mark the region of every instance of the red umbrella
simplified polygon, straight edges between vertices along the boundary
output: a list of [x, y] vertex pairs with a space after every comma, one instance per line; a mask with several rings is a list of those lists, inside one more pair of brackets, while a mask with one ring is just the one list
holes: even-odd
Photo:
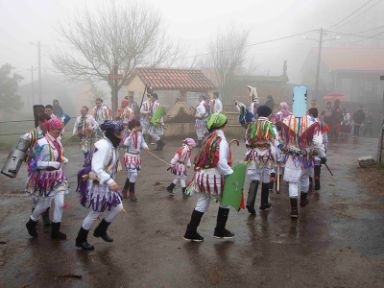
[[340, 92], [334, 91], [331, 92], [326, 95], [322, 97], [325, 100], [337, 100], [344, 101], [346, 100], [346, 96]]

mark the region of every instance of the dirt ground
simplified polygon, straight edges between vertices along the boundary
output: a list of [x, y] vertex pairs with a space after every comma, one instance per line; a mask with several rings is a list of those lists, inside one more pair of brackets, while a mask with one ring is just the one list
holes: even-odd
[[[268, 212], [258, 212], [254, 218], [245, 211], [231, 211], [227, 226], [236, 236], [232, 241], [222, 241], [211, 237], [215, 226], [218, 204], [212, 202], [208, 213], [203, 218], [199, 230], [206, 240], [200, 244], [184, 241], [182, 237], [195, 203], [194, 197], [184, 200], [178, 187], [176, 197], [170, 199], [165, 189], [172, 179], [164, 164], [147, 153], [143, 152], [143, 168], [138, 178], [137, 189], [138, 202], [134, 203], [123, 200], [127, 213], [120, 214], [110, 227], [110, 234], [115, 240], [112, 245], [90, 235], [89, 240], [97, 249], [89, 253], [76, 249], [74, 243], [80, 225], [88, 211], [78, 203], [78, 195], [75, 191], [76, 177], [82, 158], [80, 150], [76, 145], [64, 147], [70, 162], [64, 171], [70, 180], [71, 192], [66, 198], [69, 207], [65, 209], [62, 227], [63, 232], [67, 233], [68, 240], [60, 242], [50, 241], [49, 230], [38, 223], [39, 239], [31, 240], [25, 228], [31, 208], [31, 201], [22, 192], [25, 181], [25, 170], [21, 171], [15, 180], [1, 175], [0, 208], [0, 287], [239, 287], [333, 287], [384, 287], [384, 217], [383, 170], [368, 169], [364, 170], [357, 167], [358, 156], [375, 155], [376, 140], [363, 140], [360, 145], [347, 144], [331, 145], [327, 161], [336, 176], [332, 177], [322, 168], [322, 188], [319, 196], [310, 195], [310, 204], [300, 211], [300, 217], [296, 222], [289, 219], [289, 203], [285, 185], [280, 194], [271, 193], [272, 210]], [[175, 140], [167, 144], [163, 152], [153, 152], [163, 159], [170, 160], [179, 145]], [[234, 159], [239, 161], [243, 158], [244, 146], [234, 148]], [[0, 163], [4, 162], [8, 151], [0, 151]], [[118, 182], [123, 185], [125, 173], [118, 176]]]

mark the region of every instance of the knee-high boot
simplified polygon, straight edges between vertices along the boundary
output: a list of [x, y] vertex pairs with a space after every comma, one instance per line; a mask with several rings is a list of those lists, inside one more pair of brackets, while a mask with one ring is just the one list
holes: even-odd
[[261, 190], [261, 198], [260, 205], [259, 209], [262, 210], [268, 209], [272, 206], [270, 202], [269, 204], [269, 191], [270, 183], [262, 183]]
[[61, 223], [59, 222], [52, 222], [51, 225], [51, 239], [58, 240], [66, 240], [66, 234], [60, 232], [60, 227]]
[[130, 185], [129, 178], [127, 178], [125, 182], [123, 190], [122, 189], [122, 194], [124, 199], [128, 198], [128, 191], [130, 187]]
[[129, 197], [130, 201], [135, 202], [137, 201], [137, 199], [135, 195], [135, 183], [130, 182], [129, 185]]
[[274, 183], [276, 179], [276, 173], [272, 172], [270, 176], [269, 190], [272, 191], [273, 191], [274, 187]]
[[99, 224], [95, 230], [93, 236], [96, 237], [101, 237], [104, 241], [109, 242], [113, 242], [113, 238], [110, 237], [107, 233], [107, 229], [110, 224], [109, 222], [105, 221], [105, 219], [103, 219]]
[[172, 182], [171, 183], [169, 186], [167, 186], [166, 190], [169, 192], [170, 196], [173, 196], [173, 191], [176, 185]]
[[225, 208], [219, 207], [218, 213], [217, 216], [217, 222], [216, 227], [214, 231], [214, 237], [216, 238], [220, 238], [229, 239], [234, 237], [234, 234], [225, 228], [226, 223], [228, 218], [229, 212], [229, 208]]
[[37, 221], [34, 221], [30, 218], [28, 222], [26, 223], [26, 227], [30, 236], [34, 237], [32, 238], [37, 238], [38, 236], [36, 229]]
[[187, 240], [195, 242], [201, 242], [205, 239], [197, 232], [197, 227], [199, 226], [201, 219], [204, 213], [196, 210], [193, 210], [191, 217], [190, 222], [187, 227], [184, 237], [185, 240]]
[[253, 180], [250, 185], [247, 201], [246, 207], [249, 213], [252, 214], [256, 214], [256, 212], [254, 208], [257, 191], [259, 183], [259, 181]]
[[305, 207], [309, 202], [308, 198], [307, 200], [308, 193], [301, 192], [300, 197], [300, 207]]
[[81, 227], [78, 233], [76, 240], [76, 247], [78, 247], [86, 251], [90, 251], [94, 250], [94, 246], [93, 246], [87, 242], [87, 238], [89, 231]]
[[298, 210], [298, 203], [297, 198], [290, 198], [291, 211], [290, 216], [292, 218], [298, 218], [299, 215]]

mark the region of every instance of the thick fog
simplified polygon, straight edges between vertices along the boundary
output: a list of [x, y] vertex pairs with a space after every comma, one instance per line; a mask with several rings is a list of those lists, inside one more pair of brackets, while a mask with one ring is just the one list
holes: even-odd
[[[209, 44], [219, 34], [232, 29], [247, 32], [245, 60], [242, 64], [241, 74], [258, 75], [281, 75], [283, 71], [283, 64], [286, 60], [289, 83], [307, 84], [308, 79], [314, 79], [316, 75], [305, 75], [303, 66], [310, 52], [314, 52], [311, 57], [316, 60], [321, 27], [324, 29], [322, 47], [359, 47], [384, 48], [384, 27], [382, 23], [383, 1], [347, 0], [334, 1], [330, 0], [273, 0], [269, 1], [253, 0], [231, 1], [216, 0], [212, 1], [200, 0], [193, 1], [153, 0], [137, 1], [137, 3], [158, 13], [169, 39], [178, 46], [178, 55], [171, 64], [176, 67], [184, 67], [205, 68]], [[51, 59], [59, 51], [68, 49], [68, 43], [62, 38], [61, 27], [70, 24], [75, 14], [80, 15], [85, 11], [108, 5], [107, 1], [81, 0], [20, 0], [14, 1], [0, 0], [0, 65], [8, 63], [14, 67], [14, 71], [25, 78], [20, 82], [19, 92], [23, 97], [23, 111], [30, 110], [30, 105], [38, 103], [38, 51], [37, 47], [39, 40], [41, 45], [42, 99], [43, 104], [51, 103], [56, 98], [60, 100], [63, 107], [72, 113], [80, 109], [72, 95], [89, 97], [89, 102], [93, 101], [92, 89], [98, 89], [105, 94], [105, 99], [109, 99], [110, 90], [104, 82], [87, 83], [79, 88], [73, 81], [65, 80], [53, 65]], [[120, 5], [123, 1], [108, 1]]]

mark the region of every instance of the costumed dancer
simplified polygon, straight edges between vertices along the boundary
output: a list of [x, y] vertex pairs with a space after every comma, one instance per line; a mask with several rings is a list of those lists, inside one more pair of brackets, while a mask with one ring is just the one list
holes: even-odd
[[[47, 131], [48, 120], [52, 119], [48, 115], [44, 113], [37, 116], [38, 126], [34, 129], [27, 133], [23, 136], [24, 139], [28, 139], [29, 143], [30, 143], [29, 150], [26, 160], [27, 167], [31, 167], [30, 166], [29, 162], [31, 161], [33, 153], [33, 149], [39, 139], [43, 138]], [[49, 226], [51, 224], [49, 215], [50, 207], [48, 207], [46, 211], [42, 213], [42, 216], [43, 222], [45, 226]], [[37, 203], [39, 199], [39, 197], [35, 197], [32, 201], [32, 213]]]
[[110, 120], [112, 119], [112, 115], [111, 111], [109, 107], [103, 103], [103, 99], [99, 98], [97, 98], [95, 104], [97, 104], [93, 107], [92, 111], [92, 115], [98, 124], [100, 125], [106, 120]]
[[155, 93], [151, 93], [150, 97], [152, 105], [151, 106], [152, 111], [150, 112], [151, 116], [149, 124], [149, 128], [148, 132], [152, 139], [156, 142], [156, 146], [155, 150], [157, 151], [161, 151], [165, 145], [161, 138], [164, 132], [164, 127], [163, 129], [164, 124], [163, 115], [164, 108], [160, 106], [160, 104], [158, 100], [158, 95]]
[[306, 114], [306, 98], [307, 90], [305, 86], [297, 86], [294, 88], [293, 101], [293, 115], [287, 117], [281, 122], [277, 124], [280, 126], [280, 138], [283, 143], [282, 150], [285, 154], [285, 167], [283, 179], [289, 183], [289, 195], [291, 207], [291, 212], [290, 214], [292, 218], [297, 218], [299, 214], [298, 211], [298, 201], [299, 191], [301, 191], [300, 196], [300, 206], [303, 207], [308, 204], [309, 178], [310, 172], [314, 165], [314, 156], [317, 155], [321, 158], [323, 163], [326, 161], [323, 140], [320, 129], [320, 125], [318, 121], [312, 117]]
[[149, 132], [150, 120], [152, 116], [153, 107], [152, 109], [153, 103], [150, 98], [151, 93], [147, 93], [146, 96], [147, 96], [147, 100], [143, 102], [142, 107], [141, 105], [140, 112], [141, 116], [140, 119], [142, 130], [142, 132], [144, 136], [148, 135]]
[[[307, 113], [315, 119], [319, 121], [320, 125], [320, 130], [322, 134], [324, 147], [325, 154], [325, 156], [327, 152], [328, 140], [328, 136], [327, 134], [329, 130], [328, 124], [324, 122], [324, 117], [325, 113], [323, 113], [318, 119], [318, 109], [316, 108], [310, 108]], [[322, 161], [321, 163], [321, 159], [318, 155], [314, 155], [314, 167], [313, 176], [314, 177], [310, 176], [310, 191], [313, 186], [313, 179], [314, 181], [314, 189], [316, 193], [320, 190], [321, 184], [320, 186], [321, 167]]]
[[222, 102], [219, 97], [219, 93], [218, 92], [214, 92], [213, 94], [213, 98], [210, 102], [210, 113], [222, 113], [223, 109], [223, 105]]
[[209, 104], [207, 101], [207, 96], [203, 94], [199, 97], [200, 102], [196, 108], [195, 116], [196, 120], [195, 124], [197, 139], [197, 144], [199, 148], [201, 146], [200, 145], [205, 135], [208, 134], [207, 125], [207, 116], [208, 118], [210, 112], [209, 109]]
[[94, 248], [87, 240], [88, 233], [96, 219], [104, 212], [108, 212], [99, 224], [93, 233], [94, 237], [100, 237], [107, 242], [113, 242], [113, 239], [107, 234], [107, 229], [113, 220], [123, 209], [119, 185], [115, 182], [114, 178], [119, 168], [119, 158], [117, 149], [121, 141], [123, 126], [120, 122], [112, 120], [108, 120], [99, 126], [106, 136], [94, 144], [95, 149], [92, 156], [91, 165], [91, 171], [88, 175], [88, 184], [84, 189], [80, 188], [81, 200], [81, 205], [91, 210], [83, 221], [76, 239], [76, 246], [85, 250], [94, 250]]
[[194, 147], [196, 147], [196, 141], [192, 138], [187, 138], [183, 140], [182, 146], [178, 149], [176, 153], [170, 162], [171, 166], [169, 169], [176, 176], [170, 185], [166, 188], [170, 195], [170, 196], [174, 196], [173, 191], [178, 181], [182, 189], [183, 194], [183, 198], [186, 198], [185, 192], [186, 186], [187, 172], [187, 168], [191, 168], [191, 152]]
[[[276, 123], [281, 121], [285, 118], [293, 114], [289, 110], [289, 105], [285, 102], [281, 102], [279, 105], [280, 109], [277, 113], [272, 116], [271, 119], [272, 123], [276, 124]], [[281, 170], [281, 175], [283, 175], [284, 167], [283, 161], [282, 157], [285, 155], [281, 154], [280, 153], [279, 159], [276, 159]], [[276, 172], [274, 168], [274, 170], [271, 174], [270, 189], [271, 192], [273, 190], [275, 179], [276, 181]]]
[[[227, 118], [224, 114], [218, 113], [214, 113], [209, 116], [207, 126], [209, 133], [203, 140], [201, 147], [195, 158], [194, 165], [195, 173], [193, 183], [199, 188], [194, 192], [199, 192], [196, 206], [192, 213], [190, 222], [187, 228], [183, 239], [201, 243], [205, 239], [196, 231], [203, 215], [208, 209], [211, 198], [215, 198], [217, 201], [221, 201], [222, 194], [224, 187], [224, 177], [234, 173], [229, 163], [231, 163], [230, 154], [230, 149], [223, 130], [227, 123]], [[217, 222], [213, 236], [217, 238], [222, 238], [229, 239], [234, 237], [234, 234], [225, 228], [229, 212], [228, 206], [220, 205], [217, 216]]]
[[129, 100], [125, 98], [124, 97], [121, 101], [121, 106], [116, 112], [115, 116], [115, 120], [129, 122], [134, 116], [132, 109], [129, 106]]
[[95, 141], [96, 137], [96, 132], [99, 127], [99, 125], [93, 117], [92, 115], [88, 114], [89, 109], [86, 105], [81, 108], [81, 115], [77, 117], [74, 125], [73, 132], [73, 136], [79, 136], [81, 149], [83, 153], [85, 160], [89, 153], [90, 149]]
[[257, 92], [256, 87], [251, 86], [247, 86], [248, 87], [249, 95], [250, 99], [251, 97], [251, 102], [249, 107], [249, 111], [253, 114], [256, 119], [257, 117], [257, 107], [258, 107], [260, 102], [259, 99]]
[[135, 194], [135, 185], [138, 174], [141, 169], [141, 164], [142, 162], [140, 153], [142, 149], [149, 150], [147, 143], [145, 141], [141, 131], [139, 131], [140, 125], [140, 120], [134, 119], [128, 123], [128, 127], [130, 131], [129, 135], [124, 141], [123, 145], [125, 149], [124, 161], [128, 175], [122, 193], [124, 198], [126, 198], [129, 190], [129, 199], [133, 202], [137, 201]]
[[260, 105], [257, 110], [258, 119], [249, 123], [246, 133], [246, 146], [248, 150], [246, 154], [245, 160], [248, 164], [247, 172], [250, 182], [251, 180], [246, 207], [250, 214], [256, 214], [254, 207], [258, 186], [260, 182], [262, 183], [261, 190], [260, 206], [259, 209], [264, 210], [269, 208], [272, 206], [269, 202], [269, 191], [271, 172], [272, 174], [275, 162], [278, 157], [278, 149], [277, 132], [273, 124], [269, 121], [268, 117], [272, 112], [271, 108], [266, 105]]
[[68, 160], [63, 156], [63, 148], [59, 139], [63, 126], [63, 122], [57, 118], [51, 119], [47, 123], [47, 132], [44, 137], [38, 140], [32, 152], [30, 161], [28, 163], [29, 177], [26, 188], [27, 192], [40, 196], [30, 218], [26, 225], [29, 234], [35, 239], [38, 235], [36, 229], [37, 221], [42, 213], [44, 213], [50, 205], [53, 198], [54, 203], [54, 211], [51, 226], [51, 239], [65, 240], [67, 235], [59, 231], [62, 218], [64, 205], [64, 195], [68, 193], [68, 183], [61, 166]]

